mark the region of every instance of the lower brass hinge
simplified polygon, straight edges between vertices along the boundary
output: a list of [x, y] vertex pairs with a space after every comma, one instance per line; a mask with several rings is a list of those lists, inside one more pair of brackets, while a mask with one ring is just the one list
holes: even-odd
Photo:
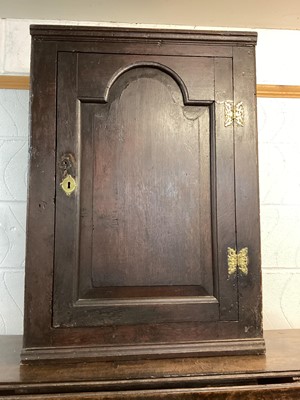
[[244, 275], [248, 275], [248, 267], [249, 261], [248, 252], [248, 248], [246, 247], [237, 252], [236, 249], [235, 249], [228, 247], [227, 252], [228, 276], [232, 275], [238, 272]]

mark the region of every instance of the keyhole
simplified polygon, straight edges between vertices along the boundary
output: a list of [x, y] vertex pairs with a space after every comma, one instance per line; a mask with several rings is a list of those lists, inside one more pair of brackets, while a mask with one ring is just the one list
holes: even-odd
[[67, 175], [60, 184], [60, 185], [64, 191], [67, 196], [68, 196], [74, 191], [76, 187], [76, 183], [74, 179], [71, 175]]

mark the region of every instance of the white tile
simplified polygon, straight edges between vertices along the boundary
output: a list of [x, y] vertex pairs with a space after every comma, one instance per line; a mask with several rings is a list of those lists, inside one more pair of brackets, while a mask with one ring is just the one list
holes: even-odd
[[282, 204], [285, 191], [287, 185], [285, 179], [287, 172], [287, 166], [285, 157], [278, 145], [271, 143], [259, 143], [259, 173], [260, 195], [260, 199], [261, 205], [267, 205]]
[[28, 137], [28, 133], [29, 105], [29, 91], [25, 90], [8, 90], [0, 89], [0, 137]]
[[30, 70], [30, 57], [31, 47], [30, 24], [49, 24], [62, 25], [66, 24], [73, 25], [78, 25], [80, 22], [69, 21], [47, 20], [12, 19], [7, 19], [5, 23], [5, 40], [4, 51], [5, 55], [4, 60], [4, 74], [29, 74]]
[[300, 148], [300, 144], [291, 144], [261, 143], [259, 146], [259, 166], [260, 188], [260, 197], [262, 205], [300, 205], [300, 165], [299, 160]]
[[271, 205], [269, 206], [261, 205], [261, 231], [262, 253], [262, 264], [263, 268], [283, 268], [281, 269], [295, 268], [300, 270], [300, 206], [281, 206]]
[[3, 74], [4, 70], [4, 57], [5, 53], [4, 49], [5, 37], [5, 21], [4, 19], [0, 19], [0, 74]]
[[294, 273], [281, 271], [275, 272], [269, 272], [263, 271], [263, 311], [264, 329], [300, 329], [300, 273]]
[[1, 154], [0, 161], [0, 201], [25, 201], [27, 194], [27, 183], [28, 151], [28, 139], [29, 95], [28, 91], [16, 90], [0, 90], [0, 150]]
[[2, 140], [0, 139], [0, 151], [1, 155], [0, 162], [0, 200], [11, 201], [25, 201], [27, 194], [27, 175], [28, 153], [28, 144], [27, 140], [20, 140], [14, 139]]
[[0, 270], [0, 334], [22, 334], [23, 332], [24, 289], [24, 271], [18, 271], [4, 272]]
[[25, 260], [26, 217], [26, 203], [12, 204], [4, 204], [0, 202], [0, 271], [3, 270], [20, 269], [24, 268]]
[[29, 73], [30, 63], [30, 42], [31, 44], [29, 29], [29, 20], [6, 20], [5, 41], [5, 54], [4, 73], [21, 73], [25, 74]]
[[258, 30], [258, 41], [256, 54], [257, 66], [257, 83], [263, 84], [300, 85], [300, 76], [299, 72], [300, 68], [300, 55], [299, 51], [295, 51], [295, 45], [300, 42], [300, 31], [292, 30], [269, 30]]
[[[30, 24], [78, 25], [86, 25], [86, 23], [77, 21], [49, 20], [40, 20], [18, 19], [7, 19], [5, 22], [5, 40], [3, 54], [4, 52], [3, 69], [4, 74], [29, 74], [30, 68], [30, 55], [31, 47]], [[87, 23], [90, 25], [97, 25], [97, 23]], [[100, 23], [100, 25], [108, 25], [105, 23]], [[114, 26], [118, 26], [118, 24], [110, 24]]]
[[300, 128], [299, 110], [300, 108], [300, 99], [262, 98], [257, 98], [258, 110], [258, 131], [260, 143], [283, 143], [287, 144], [296, 143], [300, 144], [299, 132]]
[[300, 165], [299, 161], [300, 147], [300, 120], [298, 116], [300, 108], [300, 99], [259, 99], [258, 104], [258, 123], [259, 145], [259, 165], [260, 187], [260, 196], [262, 204], [270, 204], [300, 205]]

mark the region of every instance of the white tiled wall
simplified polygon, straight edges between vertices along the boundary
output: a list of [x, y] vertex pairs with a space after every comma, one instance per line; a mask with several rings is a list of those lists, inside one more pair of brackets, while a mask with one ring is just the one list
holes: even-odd
[[29, 96], [28, 91], [6, 90], [0, 90], [0, 334], [16, 334], [22, 332], [23, 296], [25, 237], [26, 191], [26, 183], [28, 148], [28, 106]]
[[258, 99], [260, 183], [261, 217], [262, 249], [263, 284], [265, 328], [300, 328], [300, 133], [300, 99]]
[[[300, 117], [300, 99], [258, 99], [259, 145], [261, 206], [264, 318], [264, 329], [300, 328]], [[0, 90], [0, 334], [22, 333], [24, 261], [27, 155], [28, 117], [28, 91]], [[259, 36], [257, 51], [257, 79], [259, 83], [300, 85], [300, 53], [294, 51], [296, 43], [300, 42], [300, 31], [258, 30]], [[30, 46], [29, 23], [73, 23], [69, 21], [48, 21], [0, 20], [0, 74], [29, 74]], [[115, 25], [111, 23], [100, 23], [97, 25]]]

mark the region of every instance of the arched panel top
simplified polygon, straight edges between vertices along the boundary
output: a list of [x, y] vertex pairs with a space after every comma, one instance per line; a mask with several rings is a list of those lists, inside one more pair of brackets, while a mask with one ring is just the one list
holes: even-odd
[[215, 77], [214, 59], [207, 57], [188, 57], [166, 56], [136, 55], [125, 55], [117, 54], [80, 53], [78, 56], [78, 64], [77, 69], [78, 95], [79, 99], [86, 101], [107, 102], [110, 90], [119, 77], [128, 71], [134, 68], [152, 68], [160, 70], [172, 77], [179, 87], [182, 94], [184, 104], [209, 104], [214, 101], [215, 93], [214, 87]]
[[182, 94], [184, 104], [188, 103], [188, 93], [185, 84], [179, 75], [175, 71], [163, 64], [156, 62], [135, 62], [135, 63], [125, 66], [116, 71], [112, 76], [108, 82], [107, 86], [104, 92], [104, 101], [107, 102], [109, 96], [110, 90], [119, 77], [128, 71], [137, 68], [154, 68], [160, 70], [164, 72], [174, 79], [174, 80], [178, 85]]

